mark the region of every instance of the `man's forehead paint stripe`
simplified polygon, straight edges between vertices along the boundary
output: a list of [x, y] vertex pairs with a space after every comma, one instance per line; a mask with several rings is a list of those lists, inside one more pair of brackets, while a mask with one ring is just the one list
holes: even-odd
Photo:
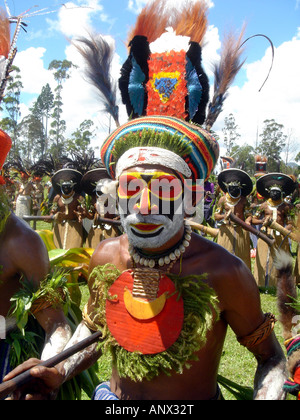
[[129, 176], [133, 176], [139, 178], [144, 174], [147, 175], [153, 175], [153, 177], [167, 176], [168, 177], [176, 179], [180, 179], [177, 175], [166, 172], [153, 169], [149, 169], [151, 170], [135, 171], [124, 171], [121, 175], [121, 177]]

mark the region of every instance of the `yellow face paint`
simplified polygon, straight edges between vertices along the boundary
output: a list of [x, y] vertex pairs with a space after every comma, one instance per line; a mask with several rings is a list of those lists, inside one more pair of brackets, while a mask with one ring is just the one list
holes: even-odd
[[126, 172], [121, 175], [119, 181], [118, 195], [120, 199], [128, 199], [142, 195], [145, 189], [147, 189], [149, 193], [148, 195], [154, 196], [160, 200], [175, 201], [182, 197], [183, 189], [182, 181], [176, 176], [172, 174], [160, 171], [152, 171], [150, 172]]

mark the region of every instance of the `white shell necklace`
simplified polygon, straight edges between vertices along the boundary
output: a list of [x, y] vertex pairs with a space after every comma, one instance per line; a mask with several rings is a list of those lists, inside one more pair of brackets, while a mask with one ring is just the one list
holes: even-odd
[[64, 205], [68, 205], [71, 204], [71, 203], [73, 200], [75, 193], [74, 191], [71, 196], [66, 198], [65, 199], [62, 195], [61, 198]]
[[134, 247], [130, 243], [129, 248], [129, 253], [133, 260], [135, 264], [139, 264], [146, 267], [153, 268], [157, 265], [157, 266], [161, 267], [172, 264], [172, 267], [178, 259], [183, 255], [190, 244], [192, 230], [189, 224], [185, 223], [185, 231], [183, 237], [179, 243], [165, 253], [155, 256], [150, 256], [146, 254], [140, 249]]

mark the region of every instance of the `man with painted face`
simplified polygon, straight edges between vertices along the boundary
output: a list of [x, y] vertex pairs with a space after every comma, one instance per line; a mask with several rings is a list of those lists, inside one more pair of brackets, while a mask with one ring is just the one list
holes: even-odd
[[250, 236], [249, 232], [245, 231], [241, 226], [233, 224], [228, 217], [228, 212], [232, 212], [242, 220], [250, 223], [251, 216], [250, 209], [250, 204], [247, 198], [252, 191], [253, 187], [252, 180], [246, 172], [235, 168], [231, 168], [222, 171], [218, 177], [218, 184], [225, 195], [220, 198], [214, 217], [219, 226], [219, 231], [217, 243], [222, 246], [234, 255], [242, 259], [251, 271], [250, 244]]
[[[270, 218], [287, 229], [287, 232], [291, 231], [293, 227], [292, 213], [293, 205], [283, 199], [294, 192], [295, 186], [294, 181], [287, 175], [279, 173], [270, 173], [260, 177], [257, 181], [257, 190], [260, 195], [264, 197], [266, 201], [259, 206], [255, 215], [252, 219], [252, 223], [258, 225], [262, 225]], [[254, 269], [254, 276], [258, 285], [262, 287], [271, 287], [277, 285], [277, 276], [276, 269], [274, 265], [275, 250], [279, 248], [285, 252], [290, 253], [288, 237], [283, 235], [279, 232], [270, 228], [263, 226], [263, 231], [268, 234], [272, 235], [275, 239], [275, 246], [271, 248], [259, 238], [257, 245], [257, 250]]]
[[[188, 179], [201, 178], [201, 168], [206, 168], [202, 176], [206, 179], [217, 158], [218, 150], [215, 140], [209, 133], [174, 118], [145, 117], [127, 124], [112, 134], [102, 148], [102, 157], [112, 177], [118, 181], [118, 195], [122, 211], [121, 218], [125, 234], [117, 238], [109, 239], [100, 243], [91, 260], [89, 285], [90, 299], [83, 312], [83, 320], [68, 345], [73, 344], [100, 328], [103, 333], [101, 350], [95, 345], [71, 358], [52, 369], [36, 368], [31, 371], [32, 375], [44, 381], [46, 393], [58, 388], [62, 383], [96, 361], [102, 351], [113, 355], [111, 381], [102, 384], [96, 389], [94, 399], [155, 400], [198, 400], [221, 399], [221, 394], [217, 382], [217, 374], [227, 329], [230, 325], [241, 344], [247, 347], [257, 358], [258, 365], [255, 383], [255, 399], [279, 399], [284, 397], [282, 390], [285, 362], [282, 350], [273, 333], [274, 317], [262, 313], [257, 285], [243, 262], [218, 245], [192, 232], [185, 220], [183, 192]], [[137, 142], [143, 141], [141, 134], [145, 128], [157, 128], [157, 147], [146, 147], [142, 144], [118, 155], [118, 143], [125, 147], [129, 137], [124, 135], [129, 129], [136, 134]], [[162, 147], [161, 139], [168, 130], [173, 131], [173, 151], [179, 143], [188, 143], [185, 158]], [[164, 214], [164, 201], [172, 203], [170, 213]], [[30, 360], [22, 369], [35, 366], [38, 361]], [[107, 152], [114, 143], [114, 156]], [[183, 135], [178, 137], [178, 129]]]
[[63, 168], [55, 173], [52, 179], [52, 184], [56, 194], [50, 214], [55, 217], [54, 227], [53, 231], [54, 235], [54, 242], [57, 248], [66, 249], [83, 247], [83, 230], [81, 220], [81, 216], [82, 210], [80, 206], [80, 202], [83, 198], [80, 193], [80, 183], [83, 175], [77, 170], [69, 168]]

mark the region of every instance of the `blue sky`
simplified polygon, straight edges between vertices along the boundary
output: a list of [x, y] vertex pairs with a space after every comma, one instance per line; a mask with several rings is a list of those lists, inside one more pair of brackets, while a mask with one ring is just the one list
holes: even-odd
[[[296, 0], [214, 0], [209, 13], [209, 23], [217, 27], [221, 35], [229, 27], [240, 28], [245, 21], [247, 23], [246, 36], [262, 33], [270, 37], [275, 46], [279, 46], [285, 41], [290, 40], [295, 36], [300, 25], [300, 2]], [[132, 1], [133, 7], [129, 6], [131, 0], [103, 0], [97, 2], [103, 10], [93, 11], [88, 1], [73, 0], [73, 5], [65, 3], [69, 8], [70, 20], [75, 5], [81, 5], [83, 12], [90, 11], [92, 26], [98, 31], [106, 35], [111, 35], [117, 40], [117, 51], [125, 57], [126, 51], [124, 46], [129, 28], [136, 22], [136, 10], [140, 10], [139, 5], [143, 5], [146, 1]], [[45, 59], [49, 61], [54, 58], [63, 58], [66, 43], [60, 31], [55, 31], [51, 23], [57, 21], [57, 12], [37, 17], [26, 18], [28, 25], [28, 34], [22, 33], [18, 43], [20, 50], [33, 46], [38, 47], [43, 46], [47, 48]], [[266, 46], [262, 40], [256, 40], [247, 50], [248, 60], [259, 59]], [[31, 6], [30, 0], [7, 0], [13, 14], [19, 14]], [[32, 8], [33, 11], [48, 7], [48, 11], [60, 10], [61, 1], [55, 0], [40, 0], [38, 8]]]
[[[300, 129], [297, 123], [300, 111], [300, 85], [299, 81], [300, 55], [300, 0], [206, 0], [210, 2], [209, 21], [210, 26], [207, 37], [208, 45], [202, 56], [209, 74], [211, 61], [218, 58], [223, 34], [228, 27], [240, 29], [245, 21], [247, 25], [245, 37], [260, 33], [264, 34], [271, 38], [275, 47], [275, 62], [270, 78], [260, 95], [258, 91], [268, 72], [271, 61], [270, 46], [264, 38], [255, 38], [248, 42], [245, 55], [247, 61], [234, 84], [224, 110], [214, 129], [221, 132], [225, 117], [232, 111], [240, 128], [244, 143], [254, 144], [257, 131], [261, 129], [264, 120], [273, 118], [284, 125], [294, 139], [300, 143]], [[126, 58], [126, 46], [128, 30], [135, 22], [137, 14], [147, 0], [73, 0], [62, 6], [62, 2], [57, 0], [40, 0], [32, 11], [44, 8], [53, 13], [27, 18], [28, 27], [27, 33], [22, 31], [19, 37], [16, 63], [21, 69], [24, 76], [23, 109], [24, 115], [30, 103], [39, 93], [47, 80], [51, 81], [51, 75], [47, 71], [49, 63], [54, 59], [62, 60], [66, 58], [83, 65], [65, 37], [72, 38], [84, 33], [87, 27], [115, 39], [116, 55], [114, 74], [118, 77], [119, 68]], [[90, 88], [80, 79], [79, 72], [74, 72], [65, 87], [64, 104], [68, 109], [65, 116], [70, 132], [78, 127], [78, 119], [92, 118], [100, 129], [105, 131], [105, 124], [97, 103]], [[7, 0], [11, 13], [17, 15], [34, 5], [30, 0]], [[168, 2], [178, 5], [183, 0], [168, 0]]]

